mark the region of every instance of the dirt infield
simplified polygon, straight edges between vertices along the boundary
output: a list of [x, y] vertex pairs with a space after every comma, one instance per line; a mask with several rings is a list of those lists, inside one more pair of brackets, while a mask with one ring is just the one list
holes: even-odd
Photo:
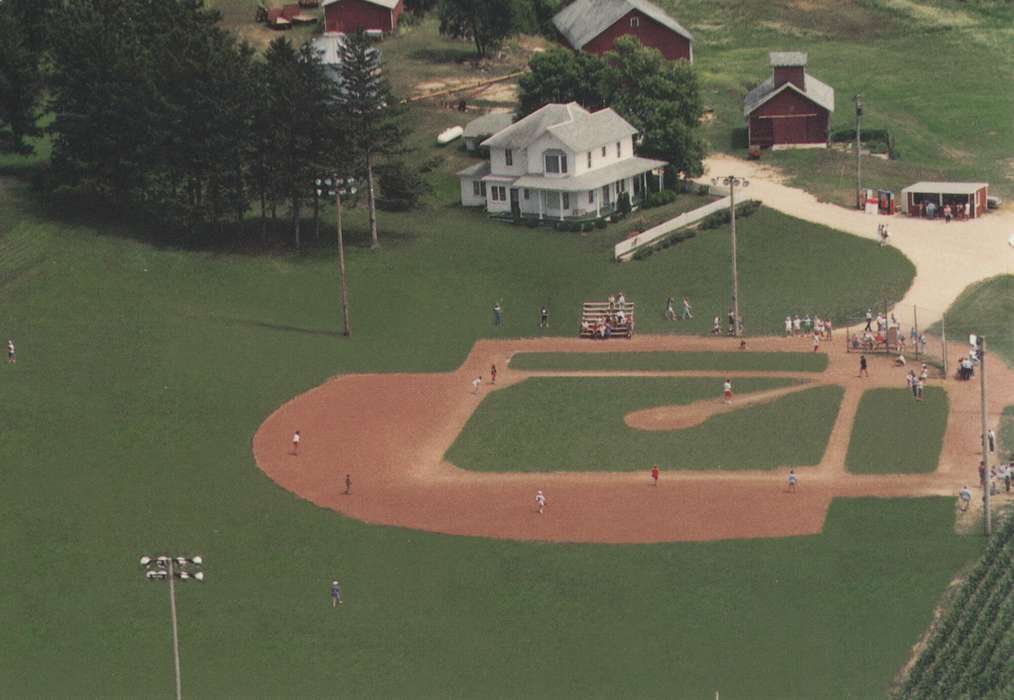
[[[619, 376], [716, 376], [716, 400], [663, 410], [662, 419], [682, 422], [682, 411], [698, 422], [727, 409], [717, 396], [722, 376], [784, 376], [810, 380], [803, 389], [830, 383], [844, 386], [845, 392], [824, 456], [818, 466], [795, 467], [801, 481], [797, 493], [788, 493], [784, 482], [789, 465], [779, 471], [664, 471], [658, 487], [652, 487], [647, 464], [643, 473], [483, 473], [460, 470], [442, 458], [484, 395], [532, 376], [604, 376], [605, 372], [523, 372], [507, 367], [514, 352], [594, 352], [618, 350], [617, 344], [574, 339], [518, 339], [477, 342], [461, 367], [444, 374], [373, 374], [340, 376], [286, 403], [265, 420], [252, 439], [256, 463], [274, 482], [307, 500], [362, 521], [450, 534], [526, 540], [619, 543], [714, 540], [815, 534], [821, 530], [830, 500], [836, 496], [884, 496], [956, 495], [963, 482], [975, 487], [980, 449], [978, 382], [932, 379], [949, 393], [950, 411], [938, 468], [931, 474], [886, 476], [848, 474], [845, 459], [858, 402], [866, 387], [905, 387], [903, 369], [893, 367], [890, 358], [870, 357], [870, 379], [856, 377], [858, 356], [846, 354], [843, 347], [830, 347], [828, 368], [824, 373], [766, 372], [616, 372]], [[735, 340], [720, 338], [657, 336], [635, 338], [621, 347], [629, 351], [735, 351]], [[1014, 374], [994, 357], [989, 357], [990, 421], [994, 427], [1014, 388]], [[780, 351], [807, 349], [807, 341], [796, 338], [751, 339], [751, 350]], [[477, 396], [472, 394], [471, 380], [495, 363], [501, 370], [495, 388], [485, 383]], [[777, 391], [737, 400], [731, 410], [776, 398]], [[535, 490], [544, 490], [548, 504], [542, 517], [534, 509]], [[290, 454], [292, 433], [298, 429], [303, 434], [298, 457]], [[346, 473], [352, 476], [352, 494], [344, 495]]]

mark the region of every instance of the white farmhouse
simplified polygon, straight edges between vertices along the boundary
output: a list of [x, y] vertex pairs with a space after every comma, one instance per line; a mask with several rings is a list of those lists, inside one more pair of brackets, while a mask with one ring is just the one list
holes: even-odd
[[663, 167], [665, 162], [634, 156], [633, 146], [636, 129], [609, 108], [591, 113], [572, 101], [568, 104], [549, 104], [483, 141], [480, 145], [489, 149], [490, 159], [459, 172], [463, 206], [485, 206], [490, 214], [561, 221], [569, 219], [593, 219], [615, 211], [620, 195], [627, 193], [633, 206], [646, 194], [649, 174]]

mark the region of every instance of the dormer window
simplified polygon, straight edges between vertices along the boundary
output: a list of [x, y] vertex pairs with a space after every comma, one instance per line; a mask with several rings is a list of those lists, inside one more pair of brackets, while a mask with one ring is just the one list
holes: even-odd
[[590, 150], [587, 154], [587, 167], [590, 168], [592, 167], [592, 154]]
[[621, 158], [621, 142], [616, 142], [616, 152], [617, 158]]
[[506, 166], [513, 166], [513, 156], [512, 149], [505, 149], [505, 162]]
[[639, 18], [637, 17], [631, 17], [630, 19], [630, 23], [629, 23], [631, 28], [635, 28], [639, 27]]
[[606, 156], [606, 146], [602, 146], [601, 151], [601, 155], [604, 159]]
[[545, 153], [544, 158], [545, 172], [548, 174], [565, 174], [568, 172], [567, 165], [567, 158], [565, 154], [558, 151], [554, 152], [550, 151]]

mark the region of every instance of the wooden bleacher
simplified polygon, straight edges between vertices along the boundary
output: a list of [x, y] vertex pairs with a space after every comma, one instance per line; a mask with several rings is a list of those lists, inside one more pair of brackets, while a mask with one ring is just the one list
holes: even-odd
[[581, 338], [602, 339], [601, 335], [597, 335], [595, 331], [608, 317], [612, 324], [610, 334], [604, 339], [612, 339], [619, 338], [628, 339], [633, 336], [635, 321], [635, 304], [629, 301], [624, 302], [623, 310], [627, 321], [621, 325], [615, 322], [616, 315], [618, 308], [610, 309], [609, 303], [605, 301], [583, 302], [579, 334]]

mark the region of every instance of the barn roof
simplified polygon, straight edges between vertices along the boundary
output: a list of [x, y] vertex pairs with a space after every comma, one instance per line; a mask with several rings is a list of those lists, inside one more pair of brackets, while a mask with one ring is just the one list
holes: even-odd
[[807, 89], [803, 90], [791, 82], [786, 82], [774, 89], [774, 78], [770, 77], [749, 92], [744, 101], [744, 116], [748, 116], [759, 107], [777, 95], [787, 90], [792, 90], [817, 104], [830, 112], [834, 112], [834, 89], [807, 73], [804, 73], [804, 84]]
[[901, 193], [934, 194], [949, 194], [970, 195], [975, 193], [984, 187], [988, 187], [988, 183], [981, 182], [977, 183], [973, 182], [942, 182], [922, 181], [909, 186], [903, 189]]
[[509, 112], [493, 112], [474, 119], [465, 126], [463, 134], [463, 138], [473, 138], [495, 134], [510, 126], [513, 122], [514, 115]]
[[805, 66], [807, 63], [807, 52], [769, 52], [769, 59], [771, 67], [786, 67]]
[[483, 147], [514, 148], [524, 148], [540, 137], [552, 126], [574, 120], [576, 115], [589, 115], [587, 111], [575, 102], [564, 104], [554, 103], [548, 104], [536, 111], [495, 134], [481, 143]]
[[574, 48], [578, 50], [632, 10], [637, 10], [690, 41], [693, 41], [692, 34], [660, 8], [646, 0], [576, 0], [554, 16], [553, 24]]
[[[365, 2], [383, 7], [389, 9], [394, 9], [402, 0], [362, 0]], [[324, 0], [323, 5], [325, 7], [342, 1], [340, 0]]]

